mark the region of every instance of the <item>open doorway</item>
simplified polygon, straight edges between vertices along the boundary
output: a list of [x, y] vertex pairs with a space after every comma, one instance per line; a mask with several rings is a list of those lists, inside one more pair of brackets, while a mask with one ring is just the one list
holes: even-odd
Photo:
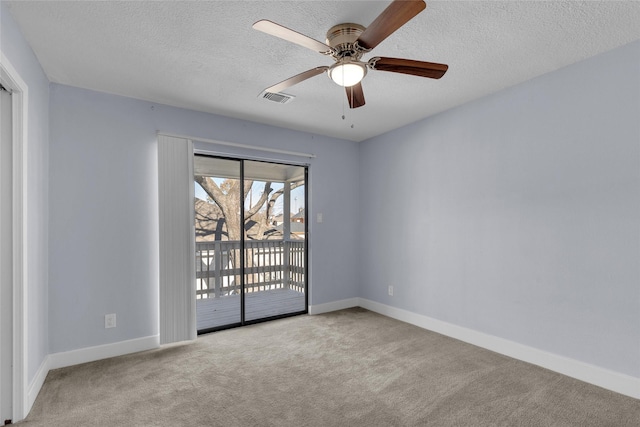
[[306, 313], [308, 309], [307, 267], [307, 249], [308, 239], [306, 215], [307, 197], [307, 167], [251, 160], [244, 160], [195, 155], [194, 162], [196, 252], [196, 312], [198, 334], [280, 317]]

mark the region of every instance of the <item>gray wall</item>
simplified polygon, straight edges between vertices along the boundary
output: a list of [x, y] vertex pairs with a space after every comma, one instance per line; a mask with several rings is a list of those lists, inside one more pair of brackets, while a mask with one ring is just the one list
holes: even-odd
[[[360, 144], [360, 234], [362, 240], [359, 296], [640, 378], [640, 42], [636, 42]], [[387, 285], [395, 285], [395, 296], [387, 296]]]
[[[358, 189], [358, 147], [356, 143], [294, 131], [64, 86], [51, 84], [50, 225], [50, 279], [49, 288], [50, 352], [54, 353], [158, 334], [158, 219], [156, 130], [166, 132], [316, 154], [316, 158], [310, 160], [310, 219], [318, 212], [325, 214], [323, 224], [311, 223], [311, 304], [319, 304], [357, 296], [357, 264], [354, 258], [344, 254], [356, 254], [358, 205], [354, 202]], [[105, 313], [117, 313], [117, 328], [104, 329]], [[266, 154], [252, 150], [238, 150], [246, 155], [290, 159], [276, 154]]]
[[28, 87], [28, 123], [27, 146], [24, 153], [27, 172], [25, 187], [27, 209], [26, 213], [27, 221], [26, 231], [27, 239], [26, 255], [25, 259], [27, 271], [25, 295], [27, 316], [26, 331], [27, 352], [26, 361], [27, 379], [30, 383], [48, 352], [47, 298], [48, 264], [48, 179], [49, 164], [48, 160], [49, 122], [49, 83], [37, 59], [13, 20], [5, 4], [0, 1], [0, 49]]

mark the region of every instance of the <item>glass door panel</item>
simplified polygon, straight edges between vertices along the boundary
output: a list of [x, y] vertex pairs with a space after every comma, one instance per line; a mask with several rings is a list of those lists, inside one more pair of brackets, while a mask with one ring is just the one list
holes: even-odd
[[242, 285], [241, 281], [242, 267], [241, 258], [242, 222], [240, 209], [241, 179], [241, 161], [196, 155], [194, 161], [196, 256], [196, 300], [197, 328], [199, 333], [242, 323]]
[[194, 162], [196, 255], [196, 301], [198, 334], [270, 318], [306, 312], [308, 304], [306, 278], [306, 183], [307, 169], [303, 167], [256, 161], [228, 159], [196, 155]]
[[247, 160], [244, 164], [245, 191], [244, 204], [245, 235], [244, 250], [244, 271], [245, 321], [251, 321], [306, 311], [306, 282], [305, 263], [306, 241], [305, 194], [306, 168], [302, 167]]

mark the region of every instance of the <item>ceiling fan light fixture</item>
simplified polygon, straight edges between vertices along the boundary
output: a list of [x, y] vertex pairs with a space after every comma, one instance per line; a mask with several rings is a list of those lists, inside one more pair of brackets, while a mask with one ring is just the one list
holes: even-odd
[[367, 73], [366, 64], [352, 61], [340, 61], [329, 68], [328, 73], [329, 77], [337, 84], [344, 87], [349, 87], [359, 83]]
[[426, 8], [425, 0], [393, 0], [375, 19], [368, 27], [353, 23], [341, 23], [330, 28], [326, 35], [326, 44], [269, 20], [260, 20], [254, 24], [253, 28], [262, 32], [316, 51], [331, 58], [336, 62], [331, 66], [321, 66], [305, 71], [264, 90], [276, 94], [289, 87], [326, 72], [330, 79], [340, 86], [345, 87], [350, 109], [365, 106], [365, 100], [361, 81], [370, 69], [436, 79], [441, 78], [448, 69], [448, 65], [400, 58], [375, 57], [366, 62], [361, 61], [362, 56], [369, 52]]

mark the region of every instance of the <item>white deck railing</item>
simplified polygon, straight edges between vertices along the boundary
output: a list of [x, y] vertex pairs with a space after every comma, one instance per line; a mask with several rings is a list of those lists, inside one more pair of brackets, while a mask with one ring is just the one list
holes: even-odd
[[[305, 270], [304, 257], [305, 241], [252, 240], [246, 240], [245, 245], [245, 292], [257, 292], [275, 289], [291, 289], [304, 293], [305, 285]], [[196, 242], [196, 291], [197, 299], [212, 298], [240, 293], [240, 241], [235, 241]]]

